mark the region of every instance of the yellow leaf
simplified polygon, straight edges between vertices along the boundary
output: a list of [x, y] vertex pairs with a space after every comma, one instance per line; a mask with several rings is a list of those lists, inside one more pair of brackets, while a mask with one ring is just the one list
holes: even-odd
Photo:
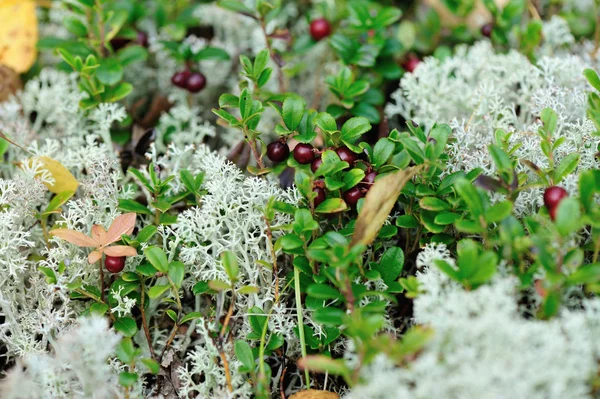
[[337, 393], [326, 391], [321, 390], [307, 389], [309, 390], [304, 390], [296, 393], [289, 397], [289, 399], [339, 399], [339, 395]]
[[57, 194], [66, 191], [76, 191], [79, 184], [78, 182], [68, 169], [64, 167], [61, 163], [47, 156], [38, 156], [30, 159], [28, 162], [30, 166], [33, 160], [43, 163], [42, 169], [46, 170], [51, 174], [55, 181], [54, 184], [45, 184], [50, 191]]
[[19, 73], [26, 72], [34, 64], [36, 57], [36, 45], [38, 38], [38, 27], [36, 13], [36, 5], [34, 1], [30, 0], [0, 0], [0, 64], [4, 64]]
[[378, 180], [373, 184], [369, 190], [357, 219], [352, 240], [352, 245], [360, 244], [369, 245], [376, 237], [397, 200], [403, 187], [417, 172], [419, 168], [413, 167], [408, 169], [389, 174]]

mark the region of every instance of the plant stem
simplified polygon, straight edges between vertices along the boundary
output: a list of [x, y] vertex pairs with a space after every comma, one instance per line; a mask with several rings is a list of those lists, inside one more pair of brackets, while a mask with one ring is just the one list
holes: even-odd
[[100, 281], [100, 287], [101, 298], [104, 303], [104, 276], [102, 264], [102, 260], [104, 256], [105, 255], [102, 255], [99, 261], [99, 265]]
[[149, 350], [153, 359], [156, 360], [156, 355], [154, 351], [146, 317], [145, 310], [145, 283], [142, 277], [141, 284], [141, 304], [140, 308], [143, 328], [148, 344]]
[[[299, 334], [301, 347], [301, 353], [303, 357], [307, 357], [306, 345], [304, 331], [303, 317], [302, 308], [300, 286], [300, 279], [299, 272], [298, 268], [294, 267], [295, 294]], [[306, 386], [308, 389], [310, 386], [310, 381], [309, 372], [306, 368], [304, 371], [305, 372]]]
[[265, 219], [267, 229], [266, 230], [268, 241], [268, 243], [273, 261], [273, 272], [275, 283], [275, 290], [274, 294], [276, 303], [279, 302], [279, 281], [278, 274], [277, 259], [273, 243], [273, 236], [268, 218], [264, 215], [264, 221]]

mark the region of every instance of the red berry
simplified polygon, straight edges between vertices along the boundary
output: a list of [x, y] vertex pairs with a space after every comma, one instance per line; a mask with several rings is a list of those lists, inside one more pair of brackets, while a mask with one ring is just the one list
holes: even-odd
[[274, 141], [267, 145], [267, 156], [272, 162], [277, 163], [282, 162], [286, 160], [290, 152], [288, 146], [284, 143], [280, 141]]
[[187, 78], [185, 86], [189, 92], [196, 93], [201, 91], [206, 85], [206, 77], [202, 73], [198, 72], [194, 72]]
[[485, 23], [481, 28], [481, 34], [486, 37], [491, 37], [493, 30], [493, 24], [491, 23]]
[[116, 37], [110, 40], [110, 44], [112, 48], [115, 52], [126, 46], [130, 41], [129, 39], [122, 37]]
[[417, 56], [413, 55], [411, 55], [402, 65], [405, 70], [410, 73], [413, 73], [420, 63], [421, 61]]
[[546, 189], [544, 193], [544, 203], [549, 212], [551, 219], [555, 220], [557, 210], [559, 204], [564, 198], [568, 197], [568, 192], [561, 187], [555, 186]]
[[112, 273], [117, 273], [122, 271], [124, 267], [125, 263], [125, 256], [117, 256], [119, 257], [110, 256], [106, 255], [104, 264], [107, 270]]
[[321, 187], [314, 187], [313, 190], [313, 192], [317, 193], [317, 195], [314, 199], [314, 206], [315, 208], [324, 201], [325, 201], [326, 197], [326, 195], [325, 190]]
[[148, 36], [146, 32], [142, 31], [137, 31], [137, 35], [136, 40], [137, 44], [142, 45], [140, 46], [147, 47], [148, 45]]
[[375, 171], [371, 171], [367, 173], [366, 172], [365, 176], [361, 182], [362, 186], [366, 188], [368, 191], [375, 181], [377, 174]]
[[342, 161], [348, 162], [349, 166], [353, 166], [358, 157], [357, 156], [357, 155], [348, 148], [346, 147], [340, 147], [335, 150], [335, 151], [338, 155]]
[[352, 188], [343, 193], [343, 198], [346, 203], [351, 207], [355, 207], [357, 204], [360, 198], [362, 198], [364, 195], [362, 191], [359, 187], [356, 186]]
[[303, 164], [307, 164], [311, 163], [315, 159], [315, 155], [313, 146], [309, 144], [300, 143], [295, 147], [293, 152], [294, 158], [298, 163]]
[[313, 20], [310, 24], [310, 34], [314, 40], [319, 41], [324, 38], [331, 34], [331, 26], [329, 22], [324, 18], [320, 18]]
[[316, 172], [323, 162], [321, 157], [317, 157], [311, 164], [311, 169], [313, 173], [317, 173]]
[[186, 82], [191, 73], [187, 70], [181, 72], [177, 72], [172, 76], [171, 81], [175, 86], [182, 88], [186, 88]]

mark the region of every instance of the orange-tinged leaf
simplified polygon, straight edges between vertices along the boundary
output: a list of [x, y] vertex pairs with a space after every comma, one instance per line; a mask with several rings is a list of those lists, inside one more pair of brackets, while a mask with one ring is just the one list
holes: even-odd
[[135, 248], [129, 246], [121, 245], [118, 245], [114, 246], [110, 246], [103, 249], [103, 251], [106, 255], [113, 256], [133, 256], [137, 255], [137, 252]]
[[326, 391], [309, 389], [307, 390], [300, 391], [296, 393], [289, 397], [289, 399], [339, 399], [339, 395], [337, 393]]
[[51, 235], [61, 238], [71, 243], [80, 247], [97, 247], [98, 243], [90, 237], [80, 232], [68, 229], [55, 229], [50, 231]]
[[360, 244], [367, 245], [373, 242], [397, 200], [403, 187], [417, 172], [419, 168], [413, 167], [408, 169], [399, 171], [389, 174], [378, 180], [371, 186], [366, 197], [362, 208], [358, 216], [355, 226], [355, 230], [352, 239], [352, 245]]
[[88, 255], [88, 261], [91, 265], [92, 264], [100, 260], [102, 256], [102, 252], [95, 250]]
[[19, 73], [26, 72], [34, 64], [37, 54], [36, 49], [36, 45], [38, 38], [38, 26], [36, 14], [36, 5], [34, 1], [30, 0], [4, 0], [0, 2], [0, 64], [6, 65]]
[[22, 88], [22, 85], [20, 77], [14, 70], [4, 65], [0, 65], [0, 103], [6, 100], [12, 95]]
[[131, 235], [135, 227], [136, 213], [132, 212], [118, 216], [113, 222], [109, 228], [106, 238], [106, 241], [101, 244], [107, 245], [116, 241], [120, 240], [123, 234]]
[[106, 235], [107, 233], [103, 226], [99, 225], [93, 225], [91, 231], [92, 238], [98, 243], [99, 243], [99, 246], [106, 241]]
[[59, 162], [47, 156], [36, 156], [27, 161], [31, 165], [34, 160], [42, 164], [41, 168], [46, 170], [51, 174], [55, 181], [53, 184], [45, 184], [51, 192], [58, 194], [65, 191], [76, 191], [79, 184], [78, 182], [68, 169]]

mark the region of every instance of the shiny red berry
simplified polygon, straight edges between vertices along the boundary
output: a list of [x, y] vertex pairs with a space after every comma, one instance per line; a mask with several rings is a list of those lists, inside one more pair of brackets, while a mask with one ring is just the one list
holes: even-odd
[[187, 78], [185, 86], [189, 92], [196, 93], [201, 91], [206, 85], [206, 77], [202, 73], [198, 72], [194, 72]]
[[365, 176], [361, 182], [362, 186], [364, 187], [368, 190], [374, 184], [377, 173], [374, 171], [370, 171], [365, 174]]
[[343, 198], [347, 205], [351, 207], [355, 207], [361, 197], [362, 199], [364, 195], [362, 191], [359, 187], [356, 186], [352, 188], [343, 193]]
[[329, 22], [324, 18], [319, 18], [314, 20], [310, 24], [310, 34], [314, 40], [319, 41], [331, 34], [331, 26]]
[[481, 34], [486, 37], [491, 37], [493, 30], [493, 24], [491, 23], [485, 23], [481, 28]]
[[313, 190], [313, 192], [317, 193], [317, 195], [314, 199], [314, 206], [315, 208], [324, 201], [325, 201], [326, 197], [326, 195], [325, 190], [321, 187], [314, 187]]
[[564, 198], [568, 197], [568, 192], [561, 187], [554, 186], [546, 189], [544, 193], [544, 203], [549, 212], [551, 219], [555, 220], [557, 210], [559, 204]]
[[405, 70], [410, 73], [413, 73], [421, 62], [421, 61], [417, 56], [413, 55], [411, 55], [402, 65]]
[[138, 44], [144, 47], [147, 47], [148, 45], [148, 35], [146, 32], [142, 31], [137, 31], [136, 42]]
[[314, 174], [322, 164], [323, 162], [321, 157], [317, 157], [319, 158], [314, 159], [312, 163], [311, 164], [311, 169]]
[[106, 255], [104, 263], [107, 270], [112, 273], [117, 273], [122, 271], [124, 267], [125, 263], [125, 256], [117, 256], [119, 257], [110, 256]]
[[191, 73], [187, 70], [179, 72], [177, 72], [172, 76], [171, 81], [175, 86], [182, 88], [186, 88], [186, 82]]
[[348, 162], [349, 166], [353, 166], [358, 157], [356, 153], [352, 152], [349, 148], [345, 147], [340, 147], [335, 150], [335, 151], [338, 155], [342, 161]]
[[272, 162], [277, 163], [283, 162], [287, 159], [290, 152], [287, 144], [280, 141], [274, 141], [267, 145], [267, 156]]
[[312, 163], [315, 158], [314, 148], [311, 144], [300, 143], [295, 147], [293, 152], [294, 158], [298, 163], [303, 164], [307, 164]]

